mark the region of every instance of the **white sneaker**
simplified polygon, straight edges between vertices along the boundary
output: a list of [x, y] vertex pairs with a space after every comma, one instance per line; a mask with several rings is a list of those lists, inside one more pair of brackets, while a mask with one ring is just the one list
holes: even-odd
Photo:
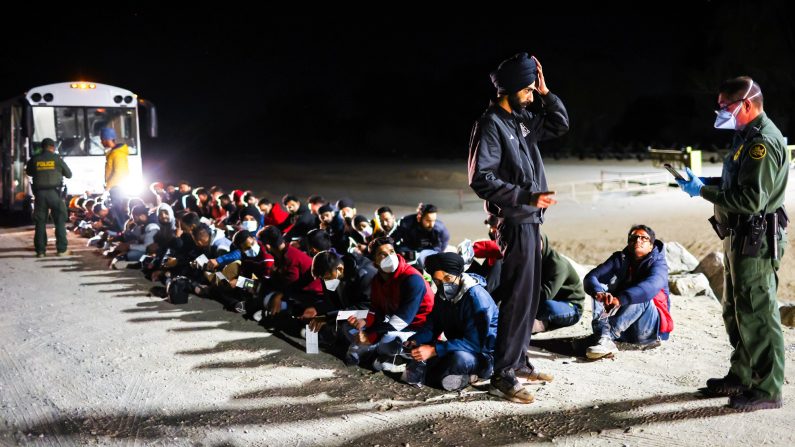
[[616, 345], [613, 340], [607, 337], [601, 337], [597, 344], [587, 348], [586, 353], [586, 357], [589, 359], [598, 359], [603, 358], [607, 356], [611, 356], [618, 352], [618, 349]]
[[381, 361], [377, 359], [373, 363], [373, 369], [376, 371], [382, 371], [396, 373], [405, 371], [406, 367], [406, 364], [396, 364], [389, 360]]
[[131, 261], [127, 261], [124, 257], [116, 257], [111, 263], [110, 268], [111, 266], [111, 269], [119, 270], [126, 269], [128, 265], [132, 264], [132, 262]]

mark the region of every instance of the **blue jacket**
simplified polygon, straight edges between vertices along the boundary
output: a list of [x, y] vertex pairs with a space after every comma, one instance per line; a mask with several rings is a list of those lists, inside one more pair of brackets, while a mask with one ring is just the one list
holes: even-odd
[[[608, 291], [619, 299], [622, 306], [647, 302], [651, 300], [662, 290], [669, 296], [668, 279], [668, 269], [662, 242], [657, 240], [654, 247], [650, 253], [640, 260], [636, 266], [632, 266], [633, 255], [629, 248], [613, 253], [608, 260], [596, 267], [587, 274], [584, 280], [585, 292], [592, 296], [599, 292]], [[634, 271], [630, 276], [630, 266]]]
[[[456, 297], [451, 300], [436, 298], [432, 312], [426, 322], [410, 339], [415, 341], [419, 344], [430, 344], [435, 342], [436, 354], [441, 357], [452, 351], [463, 351], [471, 353], [488, 361], [492, 361], [496, 339], [498, 316], [498, 309], [494, 301], [485, 288], [486, 284], [484, 279], [476, 275], [464, 274], [462, 287]], [[447, 341], [438, 341], [440, 333], [445, 333]]]
[[403, 217], [400, 221], [397, 228], [392, 236], [397, 245], [396, 249], [399, 251], [411, 250], [418, 251], [429, 249], [433, 250], [437, 252], [442, 252], [446, 249], [450, 239], [450, 234], [443, 222], [437, 220], [431, 230], [425, 230], [417, 219], [417, 214], [410, 214]]

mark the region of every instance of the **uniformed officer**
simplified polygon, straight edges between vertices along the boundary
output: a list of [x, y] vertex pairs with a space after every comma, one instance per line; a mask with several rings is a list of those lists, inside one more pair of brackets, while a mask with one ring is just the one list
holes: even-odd
[[787, 218], [783, 206], [788, 176], [790, 157], [782, 134], [763, 111], [763, 98], [760, 86], [749, 77], [744, 76], [725, 81], [720, 87], [718, 99], [719, 108], [715, 128], [735, 130], [730, 153], [725, 157], [721, 178], [698, 178], [688, 170], [689, 181], [679, 181], [681, 188], [692, 196], [700, 196], [714, 204], [714, 217], [710, 220], [724, 244], [725, 287], [722, 305], [724, 322], [733, 348], [730, 370], [724, 378], [708, 380], [706, 390], [709, 394], [730, 396], [729, 406], [743, 411], [782, 407], [782, 387], [784, 379], [784, 343], [776, 297], [778, 282], [777, 272], [784, 252]]
[[46, 138], [42, 140], [42, 152], [29, 160], [26, 165], [26, 174], [32, 177], [32, 187], [35, 198], [33, 218], [35, 226], [34, 245], [37, 257], [45, 257], [47, 242], [46, 225], [48, 216], [51, 210], [55, 228], [57, 255], [62, 256], [68, 256], [65, 223], [67, 219], [67, 212], [65, 203], [61, 196], [63, 177], [71, 178], [72, 172], [60, 156], [55, 153], [55, 143], [52, 139]]

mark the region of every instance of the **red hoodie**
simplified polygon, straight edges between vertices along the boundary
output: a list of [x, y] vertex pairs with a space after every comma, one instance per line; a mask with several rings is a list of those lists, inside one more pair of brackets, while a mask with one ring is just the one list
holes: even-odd
[[406, 263], [402, 256], [398, 255], [399, 264], [396, 270], [388, 279], [384, 280], [379, 271], [372, 280], [371, 289], [371, 311], [368, 315], [366, 326], [366, 334], [371, 343], [375, 343], [384, 333], [392, 331], [415, 330], [423, 326], [433, 307], [434, 301], [434, 295], [429, 285], [417, 269]]

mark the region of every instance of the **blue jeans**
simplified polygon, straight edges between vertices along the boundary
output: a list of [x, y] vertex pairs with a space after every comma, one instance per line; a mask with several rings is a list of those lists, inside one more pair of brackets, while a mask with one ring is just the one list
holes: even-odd
[[[416, 373], [409, 376], [412, 383], [426, 383], [431, 386], [436, 387], [441, 387], [443, 377], [451, 375], [467, 375], [476, 374], [480, 377], [486, 378], [491, 376], [493, 369], [492, 362], [484, 359], [479, 360], [477, 356], [469, 352], [463, 351], [452, 351], [442, 357], [433, 357], [427, 360], [427, 366], [424, 368], [418, 367], [422, 362], [418, 362], [411, 360], [407, 366], [407, 371], [410, 375], [414, 370], [420, 372], [419, 377]], [[420, 373], [423, 369], [425, 374]]]
[[126, 256], [126, 260], [129, 261], [134, 262], [138, 262], [143, 255], [146, 254], [145, 251], [139, 250], [131, 250], [127, 252]]
[[602, 303], [593, 299], [593, 318], [592, 323], [594, 334], [614, 340], [629, 343], [643, 344], [657, 341], [659, 326], [659, 313], [652, 300], [644, 303], [621, 306], [615, 315], [606, 319], [598, 319], [604, 308]]
[[581, 312], [577, 306], [565, 301], [545, 300], [540, 303], [536, 317], [537, 320], [543, 321], [548, 324], [547, 330], [550, 330], [570, 326], [575, 324], [581, 319]]

